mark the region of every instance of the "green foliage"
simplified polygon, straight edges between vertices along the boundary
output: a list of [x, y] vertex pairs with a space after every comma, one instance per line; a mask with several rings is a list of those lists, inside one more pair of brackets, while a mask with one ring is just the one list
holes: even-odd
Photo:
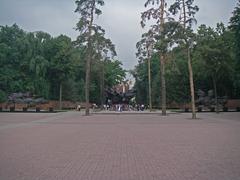
[[76, 26], [76, 30], [79, 31], [80, 35], [77, 37], [76, 44], [79, 45], [87, 45], [88, 47], [88, 51], [92, 50], [92, 47], [94, 43], [93, 41], [97, 39], [96, 36], [100, 36], [100, 35], [105, 33], [105, 31], [99, 26], [93, 23], [94, 19], [94, 15], [96, 15], [98, 16], [102, 14], [102, 11], [97, 7], [105, 5], [103, 0], [76, 0], [75, 2], [77, 6], [75, 12], [79, 14], [80, 16], [79, 20]]
[[7, 96], [5, 92], [1, 90], [0, 91], [0, 103], [3, 102], [5, 102], [7, 100]]
[[194, 0], [175, 0], [175, 2], [170, 6], [169, 11], [174, 15], [179, 15], [179, 22], [185, 26], [192, 27], [190, 26], [194, 25], [192, 24], [197, 22], [194, 16], [195, 16], [196, 12], [200, 11], [199, 10], [198, 6], [194, 5], [193, 6]]
[[[148, 95], [148, 66], [147, 59], [142, 59], [144, 60], [140, 60], [139, 63], [131, 73], [135, 79], [135, 87], [134, 87], [136, 90], [136, 102], [139, 103], [148, 104], [149, 100], [148, 99], [147, 93]], [[153, 100], [152, 98], [153, 107], [159, 107], [160, 103], [160, 89], [159, 91], [160, 83], [160, 72], [159, 74], [160, 66], [159, 58], [157, 53], [154, 53], [150, 61], [151, 62], [151, 66], [152, 88], [152, 94]]]
[[[182, 103], [185, 102], [189, 102], [189, 90], [188, 85], [189, 87], [187, 64], [185, 55], [181, 48], [174, 48], [168, 56], [166, 66], [166, 76], [167, 96], [167, 103], [174, 102]], [[147, 104], [148, 101], [146, 96], [148, 88], [147, 89], [148, 84], [147, 73], [147, 61], [139, 61], [139, 63], [135, 69], [132, 73], [135, 79], [135, 88], [137, 91], [137, 95], [136, 99], [137, 103], [143, 103]], [[159, 59], [158, 54], [154, 54], [151, 59], [151, 63], [152, 89], [153, 103], [153, 107], [160, 107], [160, 81], [161, 83], [160, 76], [160, 63]]]
[[[234, 57], [236, 56], [234, 38], [234, 33], [221, 23], [214, 29], [205, 25], [201, 25], [193, 39], [194, 39], [194, 45], [191, 52], [193, 61], [194, 81], [196, 89], [200, 89], [206, 92], [211, 89], [214, 89], [212, 77], [216, 78], [218, 95], [221, 96], [228, 96], [228, 98], [239, 98], [239, 92], [235, 86], [238, 82], [236, 75], [237, 74], [235, 68], [237, 61]], [[166, 71], [166, 77], [167, 97], [168, 103], [173, 102], [183, 103], [186, 102], [190, 102], [189, 89], [189, 82], [188, 65], [186, 59], [188, 54], [184, 50], [186, 45], [183, 43], [177, 43], [180, 44], [167, 52]], [[145, 58], [141, 58], [138, 64], [132, 74], [134, 75], [136, 82], [135, 87], [137, 91], [137, 103], [147, 103], [147, 63]], [[156, 52], [151, 59], [152, 93], [153, 91], [153, 106], [159, 106], [160, 103], [159, 98], [160, 72], [158, 56]]]
[[92, 82], [90, 88], [90, 94], [91, 94], [90, 98], [91, 102], [94, 102], [100, 104], [101, 102], [101, 98], [105, 98], [103, 97], [101, 97], [101, 86], [103, 86], [103, 90], [109, 87], [111, 88], [112, 87], [115, 85], [120, 84], [124, 79], [126, 75], [126, 71], [121, 67], [122, 65], [122, 63], [120, 61], [116, 60], [111, 60], [107, 58], [104, 60], [98, 61], [94, 63], [92, 67], [91, 78]]
[[4, 27], [2, 26], [0, 30], [0, 58], [1, 56], [0, 63], [0, 86], [1, 90], [8, 94], [8, 93], [19, 89], [21, 90], [25, 88], [23, 82], [20, 80], [26, 78], [25, 76], [27, 63], [23, 52], [28, 50], [24, 41], [26, 37], [26, 36], [25, 32], [19, 28], [15, 23], [12, 27]]
[[209, 27], [208, 28], [204, 25], [200, 26], [199, 28], [197, 41], [198, 41], [197, 45], [195, 49], [196, 53], [198, 53], [199, 57], [203, 62], [203, 64], [205, 68], [205, 74], [209, 74], [212, 77], [214, 77], [220, 80], [225, 75], [228, 73], [230, 74], [232, 69], [232, 60], [231, 47], [229, 43], [226, 38], [227, 33], [223, 24], [218, 24], [216, 30], [213, 29]]
[[105, 79], [105, 86], [107, 87], [111, 87], [115, 85], [120, 84], [124, 79], [126, 75], [126, 69], [125, 71], [122, 67], [122, 63], [118, 60], [110, 61], [109, 59], [104, 61], [104, 65]]
[[240, 40], [239, 42], [240, 36], [240, 1], [238, 0], [237, 6], [235, 8], [233, 12], [233, 16], [230, 19], [230, 25], [229, 27], [234, 36], [232, 42], [234, 42], [233, 47], [234, 47], [235, 55], [234, 57], [235, 61], [235, 66], [234, 71], [235, 69], [234, 77], [235, 81], [234, 82], [234, 90], [235, 94], [239, 99], [240, 97]]
[[235, 36], [236, 50], [237, 55], [240, 60], [240, 41], [239, 43], [240, 35], [240, 1], [238, 0], [238, 3], [233, 12], [233, 16], [230, 19], [230, 25], [229, 27], [233, 32]]
[[[16, 92], [30, 92], [48, 99], [58, 99], [60, 83], [62, 83], [63, 91], [63, 100], [84, 101], [85, 73], [86, 71], [84, 57], [86, 56], [85, 45], [80, 45], [76, 46], [69, 37], [62, 35], [54, 38], [44, 32], [38, 31], [40, 32], [29, 33], [24, 31], [15, 24], [12, 26], [1, 26], [0, 29], [0, 100], [5, 101], [7, 96], [11, 93]], [[123, 70], [119, 61], [111, 61], [110, 59], [105, 61], [106, 77], [105, 81], [106, 85], [111, 87], [121, 81], [125, 76], [125, 71]], [[104, 54], [103, 51], [96, 51], [96, 64], [91, 73], [95, 76], [91, 85], [93, 88], [91, 100], [93, 102], [100, 102], [99, 81], [99, 74], [100, 68], [97, 64], [97, 62], [101, 62]], [[105, 39], [101, 36], [97, 41], [102, 41], [99, 49], [104, 50], [108, 55], [111, 51], [113, 56], [116, 54], [114, 47], [109, 39]]]
[[233, 82], [232, 76], [234, 73], [234, 63], [233, 59], [232, 38], [231, 33], [226, 29], [222, 23], [221, 24], [217, 24], [217, 28], [215, 29], [201, 25], [198, 30], [197, 43], [195, 48], [194, 55], [195, 60], [198, 59], [197, 63], [195, 68], [201, 67], [202, 71], [198, 71], [197, 78], [202, 80], [198, 80], [198, 83], [205, 79], [210, 79], [208, 88], [213, 89], [213, 86], [211, 82], [215, 81], [218, 87], [218, 91], [222, 96], [224, 95], [233, 96], [232, 86]]

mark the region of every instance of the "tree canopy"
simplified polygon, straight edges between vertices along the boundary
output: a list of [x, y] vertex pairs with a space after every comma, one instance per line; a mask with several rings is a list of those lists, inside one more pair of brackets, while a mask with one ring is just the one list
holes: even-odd
[[[85, 94], [84, 90], [85, 84], [85, 74], [86, 70], [85, 65], [86, 63], [84, 59], [85, 55], [85, 47], [82, 45], [76, 45], [76, 42], [71, 40], [71, 38], [64, 35], [53, 37], [49, 34], [44, 32], [27, 32], [21, 29], [18, 25], [15, 24], [11, 26], [1, 26], [0, 29], [0, 96], [0, 101], [5, 101], [8, 95], [15, 92], [29, 92], [47, 99], [57, 100], [59, 97], [59, 93], [60, 83], [62, 86], [63, 100], [79, 101], [83, 102]], [[105, 81], [107, 86], [112, 86], [123, 80], [125, 77], [125, 72], [120, 61], [116, 60], [112, 57], [105, 61], [106, 77]], [[100, 93], [99, 88], [91, 88], [91, 94], [90, 101], [93, 102], [100, 103]], [[99, 76], [93, 76], [93, 82], [91, 83], [91, 87], [98, 87]], [[97, 74], [100, 70], [99, 65], [92, 69], [91, 74]], [[109, 46], [109, 40], [106, 40], [103, 50], [107, 43]]]

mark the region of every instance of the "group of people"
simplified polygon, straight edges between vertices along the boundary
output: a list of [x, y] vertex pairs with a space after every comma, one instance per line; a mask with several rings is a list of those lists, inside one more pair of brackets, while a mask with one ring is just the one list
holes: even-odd
[[[108, 104], [104, 104], [103, 106], [104, 110], [112, 110], [116, 111], [121, 112], [124, 110], [129, 111], [137, 110], [138, 111], [144, 111], [146, 108], [144, 104], [136, 104], [135, 106], [124, 104], [116, 104], [111, 106]], [[77, 111], [81, 111], [81, 106], [79, 103], [76, 108]], [[97, 105], [95, 104], [92, 105], [93, 111], [96, 107], [97, 109]]]
[[[94, 110], [98, 108], [98, 107], [95, 103], [91, 105], [91, 108]], [[78, 111], [81, 111], [81, 105], [79, 103], [76, 107], [77, 112]]]
[[103, 108], [104, 106], [104, 110], [109, 110], [121, 112], [124, 111], [144, 111], [146, 108], [144, 104], [139, 104], [132, 106], [133, 105], [123, 104], [115, 104], [113, 105], [104, 105]]
[[145, 105], [143, 104], [137, 104], [136, 107], [137, 111], [144, 111], [145, 109]]
[[121, 112], [122, 111], [126, 109], [125, 105], [121, 104], [116, 104], [111, 106], [108, 104], [106, 105], [105, 103], [103, 106], [104, 110], [113, 110]]

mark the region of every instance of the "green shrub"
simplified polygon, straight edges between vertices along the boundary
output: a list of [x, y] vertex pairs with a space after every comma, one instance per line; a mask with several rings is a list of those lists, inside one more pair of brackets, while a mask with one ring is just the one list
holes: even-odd
[[3, 102], [5, 102], [7, 100], [7, 96], [5, 92], [1, 90], [0, 91], [0, 103]]

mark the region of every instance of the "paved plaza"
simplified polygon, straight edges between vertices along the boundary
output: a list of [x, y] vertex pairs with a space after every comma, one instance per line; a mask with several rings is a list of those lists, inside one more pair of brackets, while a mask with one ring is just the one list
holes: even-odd
[[123, 114], [119, 113], [106, 115], [102, 114], [95, 114], [87, 117], [78, 112], [64, 112], [60, 113], [0, 113], [0, 180], [240, 180], [240, 113], [204, 113], [198, 114], [199, 120], [191, 120], [191, 113], [172, 113], [165, 117], [155, 114]]

